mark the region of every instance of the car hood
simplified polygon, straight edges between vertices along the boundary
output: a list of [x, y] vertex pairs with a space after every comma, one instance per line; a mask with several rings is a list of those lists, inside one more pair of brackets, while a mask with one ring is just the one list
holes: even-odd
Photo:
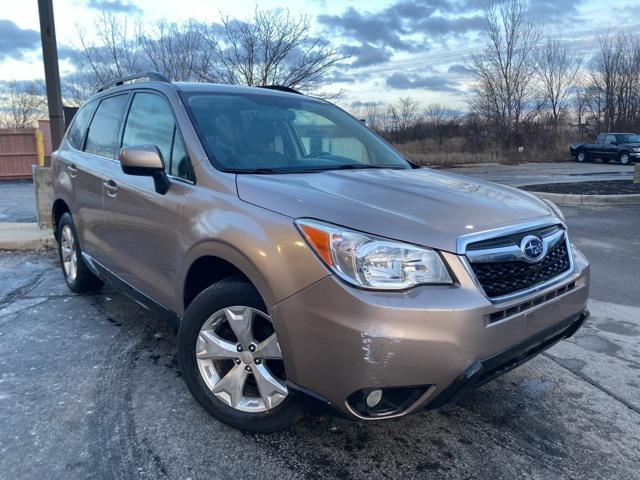
[[238, 196], [244, 201], [294, 218], [312, 218], [381, 236], [455, 252], [458, 236], [526, 222], [546, 216], [553, 222], [555, 217], [547, 205], [532, 195], [519, 190], [454, 174], [436, 172], [429, 169], [399, 170], [387, 169], [372, 169], [353, 171], [330, 171], [318, 173], [271, 175], [237, 175]]

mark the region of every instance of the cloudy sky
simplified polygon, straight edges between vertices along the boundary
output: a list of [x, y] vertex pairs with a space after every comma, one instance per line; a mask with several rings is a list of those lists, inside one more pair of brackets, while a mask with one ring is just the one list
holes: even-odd
[[[309, 15], [312, 19], [316, 33], [329, 40], [338, 48], [352, 48], [358, 54], [332, 75], [332, 84], [325, 87], [330, 91], [345, 91], [339, 103], [348, 105], [356, 101], [392, 101], [408, 94], [424, 103], [439, 102], [464, 110], [466, 77], [463, 65], [469, 54], [483, 47], [483, 22], [479, 8], [483, 0], [359, 0], [355, 1], [309, 0], [296, 2], [277, 0], [256, 1], [170, 0], [54, 0], [55, 15], [58, 40], [61, 49], [77, 46], [77, 25], [90, 26], [103, 9], [151, 22], [161, 19], [180, 21], [193, 18], [218, 22], [221, 14], [244, 19], [251, 15], [257, 3], [260, 8], [289, 8], [292, 13]], [[543, 24], [546, 34], [569, 41], [579, 54], [588, 57], [597, 43], [598, 34], [607, 31], [640, 32], [637, 0], [530, 0], [530, 15]], [[0, 80], [43, 78], [41, 58], [37, 2], [33, 0], [14, 1], [2, 0], [3, 5], [0, 11]], [[61, 63], [62, 73], [70, 71], [72, 67], [64, 59]]]

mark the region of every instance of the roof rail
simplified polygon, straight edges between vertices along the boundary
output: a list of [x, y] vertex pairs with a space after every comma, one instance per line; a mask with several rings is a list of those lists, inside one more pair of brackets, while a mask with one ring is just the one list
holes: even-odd
[[264, 86], [259, 86], [259, 88], [263, 88], [268, 89], [275, 90], [302, 95], [304, 95], [303, 93], [290, 87], [277, 85], [266, 85]]
[[116, 79], [106, 83], [98, 89], [97, 93], [101, 92], [115, 86], [119, 86], [127, 82], [139, 79], [146, 78], [150, 80], [160, 81], [161, 82], [170, 83], [170, 80], [164, 75], [158, 72], [150, 71], [137, 74], [134, 74]]

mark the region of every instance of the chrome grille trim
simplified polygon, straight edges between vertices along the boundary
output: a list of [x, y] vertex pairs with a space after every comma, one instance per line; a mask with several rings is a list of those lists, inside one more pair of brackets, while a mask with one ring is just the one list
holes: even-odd
[[[471, 263], [507, 262], [508, 261], [524, 261], [528, 263], [538, 263], [538, 260], [532, 260], [524, 254], [519, 245], [514, 244], [508, 246], [475, 250], [467, 250], [466, 255]], [[541, 237], [543, 244], [543, 256], [560, 242], [565, 239], [566, 231], [562, 229], [549, 235]]]
[[[464, 235], [458, 238], [457, 245], [458, 251], [461, 255], [462, 264], [478, 289], [494, 304], [508, 302], [533, 295], [571, 277], [575, 272], [573, 251], [569, 235], [564, 224], [555, 219], [548, 218], [507, 227], [503, 227], [473, 234]], [[490, 240], [496, 240], [516, 234], [521, 234], [535, 229], [540, 230], [555, 226], [560, 227], [559, 231], [553, 232], [546, 236], [548, 244], [556, 245], [561, 241], [565, 240], [569, 265], [568, 269], [555, 277], [533, 286], [504, 295], [491, 297], [485, 291], [478, 279], [473, 269], [469, 254], [474, 251], [472, 244]], [[485, 252], [492, 249], [479, 249], [474, 252]], [[503, 255], [504, 251], [489, 252]], [[519, 259], [508, 259], [505, 261], [522, 261]], [[474, 258], [482, 258], [479, 254]], [[493, 260], [485, 260], [486, 262], [497, 261]]]

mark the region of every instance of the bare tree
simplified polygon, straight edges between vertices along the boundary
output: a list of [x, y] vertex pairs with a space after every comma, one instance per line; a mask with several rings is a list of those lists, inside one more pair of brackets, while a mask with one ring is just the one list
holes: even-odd
[[118, 17], [112, 14], [103, 12], [93, 26], [93, 30], [96, 40], [90, 42], [87, 38], [86, 31], [82, 26], [78, 26], [79, 49], [80, 53], [75, 59], [77, 68], [87, 74], [85, 81], [91, 85], [94, 89], [110, 80], [143, 70], [143, 61], [138, 38], [126, 17]]
[[376, 102], [367, 102], [365, 105], [365, 110], [364, 114], [367, 125], [372, 129], [377, 131], [380, 127], [381, 119], [383, 112], [381, 104]]
[[153, 70], [164, 73], [168, 78], [174, 81], [196, 81], [210, 74], [216, 61], [216, 48], [217, 42], [214, 27], [192, 19], [180, 24], [161, 21], [155, 24], [150, 32], [140, 31], [137, 38], [145, 61]]
[[570, 93], [581, 67], [582, 61], [578, 56], [559, 39], [548, 37], [542, 47], [535, 51], [534, 57], [540, 81], [541, 95], [543, 107], [549, 111], [555, 134], [556, 134], [560, 118], [567, 113], [570, 102]]
[[25, 128], [34, 126], [38, 117], [44, 114], [46, 103], [44, 92], [44, 84], [40, 81], [13, 81], [4, 82], [0, 90], [0, 95], [5, 125], [10, 128]]
[[445, 139], [450, 135], [457, 125], [456, 121], [462, 114], [458, 111], [447, 107], [438, 103], [433, 103], [426, 106], [423, 113], [423, 117], [427, 127], [431, 130], [431, 134], [436, 140], [438, 147], [442, 147]]
[[589, 81], [587, 87], [587, 105], [592, 122], [600, 128], [606, 130], [622, 130], [640, 128], [640, 35], [633, 36], [622, 34], [615, 36], [606, 34], [600, 38], [600, 47], [592, 62]]
[[206, 24], [192, 19], [183, 23], [158, 22], [150, 28], [140, 23], [133, 28], [126, 17], [103, 13], [93, 27], [94, 40], [90, 41], [83, 28], [78, 26], [79, 54], [73, 59], [77, 70], [83, 74], [73, 78], [77, 82], [82, 81], [84, 85], [77, 85], [73, 91], [77, 93], [95, 89], [111, 79], [146, 70], [156, 70], [176, 81], [208, 81], [248, 85], [278, 85], [309, 90], [320, 86], [326, 73], [339, 62], [347, 57], [331, 47], [324, 39], [312, 36], [310, 18], [305, 16], [294, 17], [284, 10], [263, 10], [256, 9], [253, 18], [246, 22], [224, 17], [222, 24]]
[[[328, 45], [326, 40], [311, 36], [311, 25], [309, 16], [293, 17], [288, 11], [279, 9], [267, 11], [256, 9], [252, 19], [245, 22], [227, 17], [223, 19], [223, 33], [217, 41], [217, 66], [213, 69], [214, 79], [222, 79], [225, 83], [251, 85], [276, 85], [309, 90], [319, 86], [325, 73], [346, 57]], [[211, 81], [211, 74], [205, 74], [203, 79]]]
[[519, 140], [520, 128], [523, 112], [532, 93], [531, 84], [535, 67], [532, 58], [532, 52], [540, 37], [540, 28], [528, 17], [526, 0], [507, 0], [500, 2], [492, 0], [485, 6], [484, 12], [487, 23], [487, 43], [483, 51], [471, 57], [468, 67], [475, 81], [473, 92], [472, 109], [492, 124], [496, 138], [506, 147], [513, 146]]
[[415, 124], [417, 113], [418, 103], [410, 97], [404, 97], [388, 107], [388, 114], [390, 118], [391, 127], [395, 135], [395, 141], [403, 142], [407, 140], [409, 129]]

